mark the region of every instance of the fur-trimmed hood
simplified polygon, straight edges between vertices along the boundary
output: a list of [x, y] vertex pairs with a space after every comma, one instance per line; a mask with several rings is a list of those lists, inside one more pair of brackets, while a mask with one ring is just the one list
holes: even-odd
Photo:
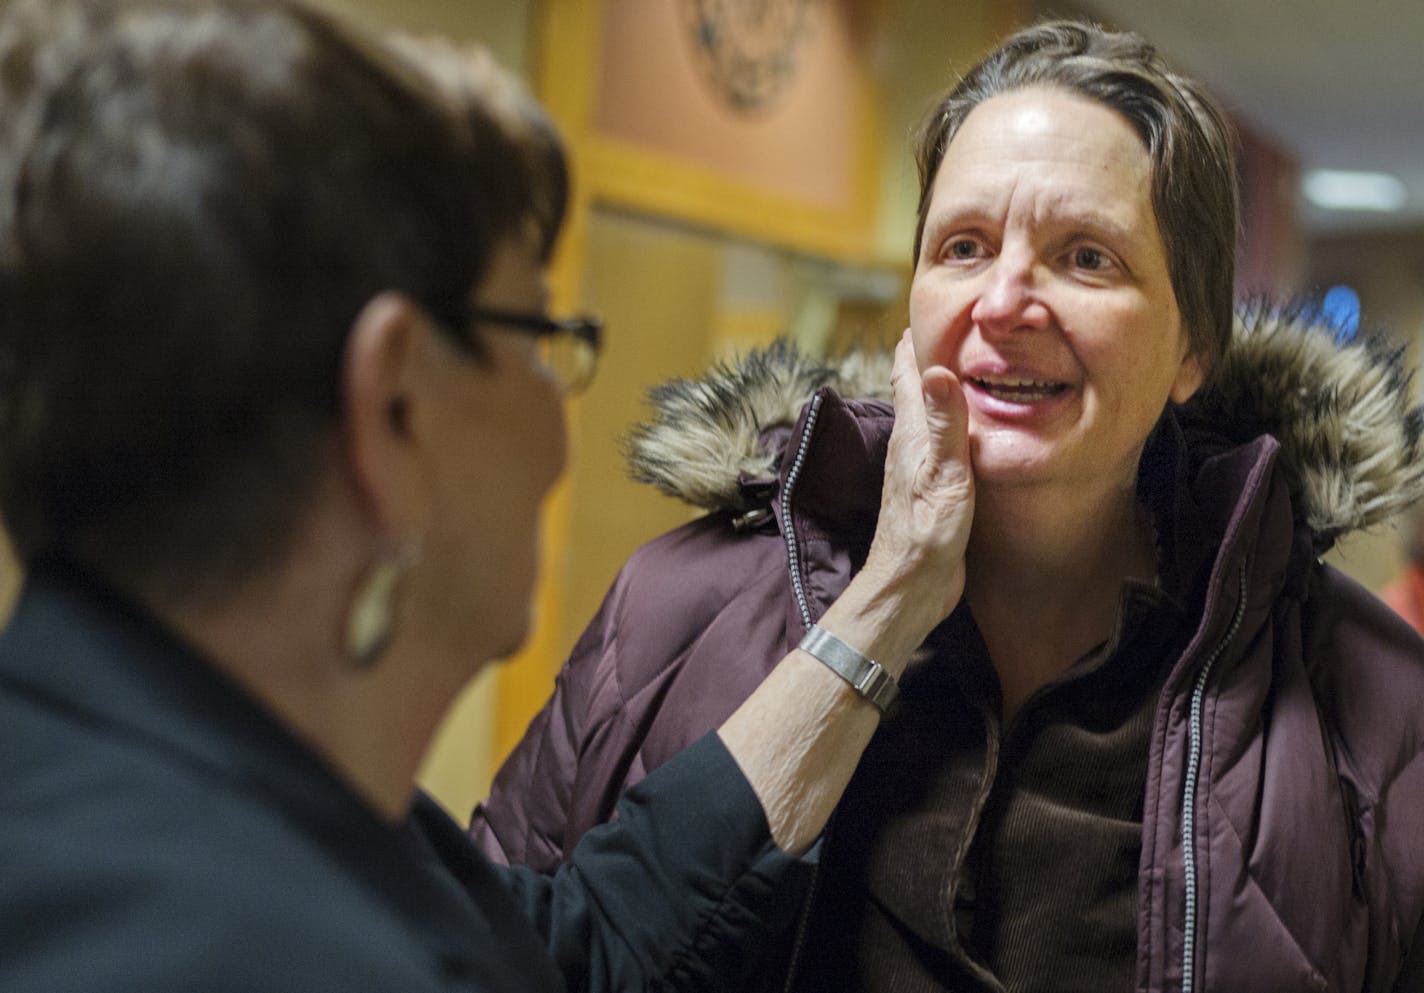
[[[1424, 412], [1414, 402], [1403, 350], [1372, 338], [1342, 344], [1336, 329], [1305, 308], [1275, 308], [1256, 305], [1238, 312], [1232, 342], [1208, 383], [1181, 411], [1184, 420], [1207, 426], [1230, 442], [1243, 443], [1268, 432], [1281, 443], [1280, 463], [1292, 490], [1297, 514], [1322, 542], [1382, 523], [1424, 495]], [[784, 340], [714, 368], [701, 380], [675, 380], [649, 391], [654, 419], [633, 429], [626, 442], [631, 475], [701, 509], [747, 511], [739, 479], [765, 477], [774, 472], [780, 454], [762, 447], [767, 430], [794, 423], [806, 401], [821, 387], [829, 386], [845, 397], [889, 398], [890, 355], [855, 353], [832, 363], [811, 358]]]

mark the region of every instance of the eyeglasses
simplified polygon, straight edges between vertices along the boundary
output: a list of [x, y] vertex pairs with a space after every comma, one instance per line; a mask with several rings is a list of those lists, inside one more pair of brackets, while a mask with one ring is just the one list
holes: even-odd
[[552, 373], [566, 394], [577, 394], [587, 387], [594, 374], [602, 337], [602, 322], [598, 318], [586, 315], [558, 320], [535, 314], [472, 307], [467, 314], [469, 319], [532, 335], [538, 338], [541, 361]]

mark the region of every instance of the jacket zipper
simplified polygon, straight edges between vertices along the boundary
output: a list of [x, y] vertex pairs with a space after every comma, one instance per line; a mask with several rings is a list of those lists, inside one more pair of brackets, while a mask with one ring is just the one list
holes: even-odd
[[1183, 789], [1182, 828], [1185, 884], [1184, 939], [1181, 987], [1184, 993], [1191, 993], [1195, 979], [1194, 970], [1198, 889], [1195, 843], [1196, 797], [1202, 751], [1202, 713], [1207, 681], [1215, 664], [1237, 634], [1244, 617], [1246, 602], [1246, 566], [1243, 561], [1240, 570], [1238, 602], [1228, 631], [1204, 664], [1195, 681], [1191, 699], [1189, 729], [1189, 753], [1185, 784]]
[[[1196, 858], [1194, 844], [1196, 789], [1198, 783], [1202, 748], [1202, 712], [1207, 681], [1215, 664], [1234, 639], [1243, 621], [1246, 603], [1246, 564], [1240, 567], [1238, 602], [1228, 631], [1205, 662], [1195, 681], [1191, 700], [1189, 730], [1190, 741], [1188, 765], [1183, 793], [1182, 821], [1184, 865], [1186, 879], [1182, 991], [1191, 993], [1194, 980], [1197, 898]], [[794, 525], [793, 499], [795, 488], [807, 454], [821, 404], [821, 395], [812, 398], [783, 494], [783, 512], [788, 563], [797, 606], [806, 630], [813, 624], [808, 599], [800, 573]], [[810, 909], [820, 880], [819, 863], [812, 878], [797, 930], [782, 993], [790, 993], [809, 930]]]
[[792, 504], [795, 488], [807, 454], [818, 416], [822, 398], [819, 393], [812, 397], [807, 414], [806, 420], [792, 465], [788, 473], [783, 498], [783, 515], [785, 520], [786, 544], [793, 589], [805, 628], [809, 630], [813, 622], [810, 612], [809, 602], [799, 570], [799, 554], [797, 549]]
[[[792, 465], [788, 473], [782, 501], [786, 545], [793, 590], [804, 626], [808, 631], [813, 622], [808, 599], [801, 576], [794, 524], [793, 503], [794, 492], [806, 457], [819, 413], [822, 397], [818, 392], [812, 397]], [[797, 927], [782, 993], [790, 993], [808, 935], [812, 907], [819, 884], [821, 867], [818, 861], [814, 869]]]

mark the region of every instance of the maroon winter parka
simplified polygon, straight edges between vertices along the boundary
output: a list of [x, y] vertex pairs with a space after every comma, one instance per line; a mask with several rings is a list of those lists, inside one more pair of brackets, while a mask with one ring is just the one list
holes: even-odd
[[[1236, 339], [1208, 389], [1158, 427], [1179, 432], [1191, 456], [1179, 495], [1194, 502], [1204, 526], [1184, 539], [1210, 550], [1205, 604], [1184, 651], [1168, 666], [1151, 733], [1138, 890], [1138, 991], [1424, 991], [1424, 641], [1370, 593], [1317, 558], [1340, 534], [1377, 524], [1424, 492], [1420, 429], [1397, 358], [1372, 346], [1342, 345], [1300, 315], [1261, 312], [1238, 318]], [[832, 369], [779, 346], [698, 382], [676, 382], [653, 393], [660, 419], [634, 436], [635, 466], [642, 477], [713, 512], [642, 547], [629, 559], [559, 676], [556, 690], [496, 779], [491, 797], [475, 811], [471, 833], [491, 858], [554, 870], [627, 788], [730, 715], [829, 605], [864, 561], [873, 531], [892, 412], [883, 400], [842, 398], [884, 391], [886, 369], [858, 358]]]

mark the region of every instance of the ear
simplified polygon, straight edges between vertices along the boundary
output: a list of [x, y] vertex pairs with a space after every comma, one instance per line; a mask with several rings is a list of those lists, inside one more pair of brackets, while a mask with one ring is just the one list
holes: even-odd
[[1189, 351], [1183, 356], [1170, 391], [1170, 397], [1177, 404], [1186, 403], [1202, 385], [1205, 379], [1205, 368], [1195, 353]]
[[377, 532], [395, 536], [423, 532], [429, 505], [420, 440], [415, 429], [415, 412], [432, 328], [422, 308], [407, 296], [396, 292], [384, 292], [368, 301], [355, 320], [346, 341], [342, 363], [342, 429], [348, 473], [359, 502]]

